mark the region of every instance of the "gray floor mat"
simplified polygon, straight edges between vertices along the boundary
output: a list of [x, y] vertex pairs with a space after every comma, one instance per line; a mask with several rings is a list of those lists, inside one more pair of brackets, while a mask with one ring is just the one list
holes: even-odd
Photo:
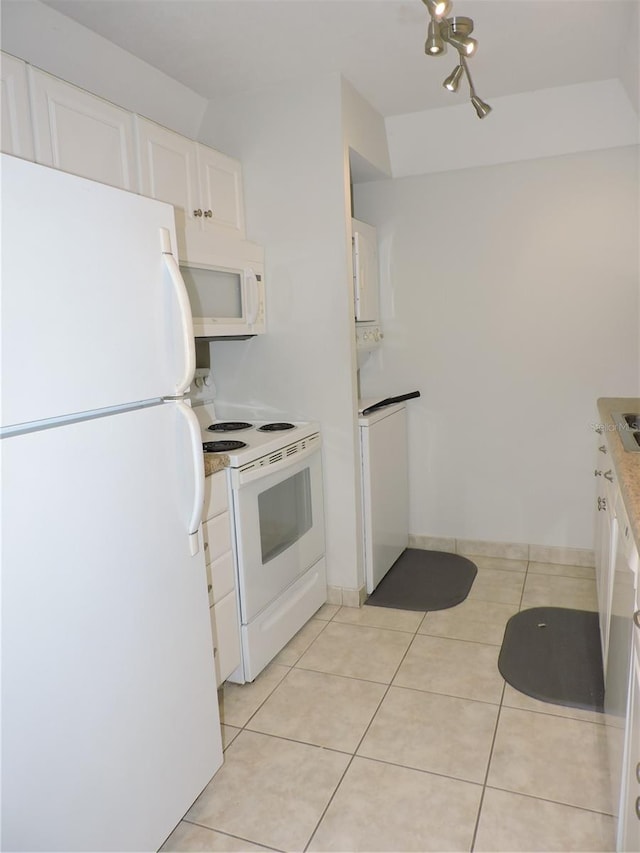
[[604, 700], [604, 685], [598, 616], [596, 612], [553, 607], [536, 607], [516, 613], [507, 623], [498, 662], [499, 671], [511, 686], [525, 694], [549, 703], [602, 712]]
[[408, 548], [400, 556], [365, 603], [369, 605], [417, 611], [441, 610], [455, 606], [467, 597], [477, 573], [477, 567], [472, 561], [458, 555], [445, 552]]

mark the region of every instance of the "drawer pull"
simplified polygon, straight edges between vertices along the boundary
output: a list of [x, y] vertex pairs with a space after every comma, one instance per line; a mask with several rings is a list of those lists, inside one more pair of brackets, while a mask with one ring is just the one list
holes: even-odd
[[639, 761], [636, 767], [636, 777], [638, 782], [640, 783], [640, 763]]
[[[640, 627], [640, 610], [638, 610], [634, 612], [633, 619], [635, 624], [639, 629]], [[639, 780], [640, 782], [640, 777]]]
[[640, 819], [640, 796], [636, 798], [635, 809], [637, 818]]

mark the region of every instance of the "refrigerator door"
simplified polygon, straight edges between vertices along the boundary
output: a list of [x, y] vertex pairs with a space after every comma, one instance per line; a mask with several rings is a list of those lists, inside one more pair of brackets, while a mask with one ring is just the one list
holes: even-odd
[[180, 402], [163, 404], [4, 438], [0, 443], [3, 469], [2, 535], [2, 850], [140, 851], [157, 849], [223, 762], [203, 548], [191, 556], [190, 537], [196, 487], [189, 425]]
[[125, 405], [182, 393], [191, 380], [194, 342], [187, 294], [174, 256], [168, 253], [176, 248], [173, 207], [159, 202], [6, 155], [1, 155], [2, 194], [2, 362], [2, 427]]

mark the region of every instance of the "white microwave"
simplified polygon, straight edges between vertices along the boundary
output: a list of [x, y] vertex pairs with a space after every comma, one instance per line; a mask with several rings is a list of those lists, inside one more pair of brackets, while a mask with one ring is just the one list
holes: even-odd
[[202, 261], [180, 261], [180, 267], [190, 300], [193, 319], [194, 333], [197, 338], [245, 338], [266, 332], [264, 262], [256, 258], [257, 252], [253, 251], [248, 259], [246, 252], [231, 255], [210, 257]]

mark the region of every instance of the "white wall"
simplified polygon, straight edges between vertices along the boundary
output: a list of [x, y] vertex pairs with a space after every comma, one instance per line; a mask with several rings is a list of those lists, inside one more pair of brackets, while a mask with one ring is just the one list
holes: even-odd
[[269, 417], [321, 421], [323, 441], [328, 577], [330, 585], [357, 589], [360, 542], [357, 535], [357, 508], [359, 500], [354, 472], [358, 453], [353, 422], [355, 409], [352, 364], [352, 314], [346, 273], [350, 248], [347, 243], [341, 114], [341, 80], [336, 74], [210, 104], [198, 138], [239, 158], [243, 164], [248, 237], [265, 246], [268, 334], [245, 342], [220, 342], [211, 346], [214, 375], [220, 400], [243, 404], [245, 414], [269, 412]]
[[638, 288], [638, 148], [629, 147], [357, 185], [356, 215], [378, 225], [381, 244], [382, 306], [386, 337], [383, 353], [360, 372], [364, 395], [419, 388], [424, 396], [410, 405], [411, 532], [415, 534], [586, 548], [592, 547], [594, 435], [590, 425], [596, 421], [596, 397], [639, 395]]
[[2, 0], [2, 49], [52, 74], [129, 110], [138, 113], [191, 138], [195, 138], [207, 103], [206, 99], [126, 51], [62, 14], [36, 0]]
[[446, 108], [388, 117], [386, 121], [393, 176], [397, 177], [526, 160], [555, 155], [637, 144], [639, 139], [638, 117], [620, 80], [612, 80], [566, 86], [491, 99], [492, 114], [480, 121], [468, 100]]

